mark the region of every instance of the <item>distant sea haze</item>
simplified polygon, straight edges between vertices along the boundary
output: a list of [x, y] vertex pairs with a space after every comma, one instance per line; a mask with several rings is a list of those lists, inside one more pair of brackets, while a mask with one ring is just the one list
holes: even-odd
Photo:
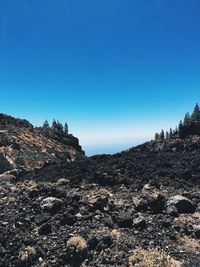
[[82, 145], [82, 147], [85, 152], [87, 156], [91, 156], [101, 154], [115, 154], [121, 152], [130, 148], [136, 146], [145, 142], [151, 139], [146, 139], [142, 140], [136, 141], [124, 143], [119, 143], [111, 144], [113, 143], [107, 144], [98, 144], [86, 145]]

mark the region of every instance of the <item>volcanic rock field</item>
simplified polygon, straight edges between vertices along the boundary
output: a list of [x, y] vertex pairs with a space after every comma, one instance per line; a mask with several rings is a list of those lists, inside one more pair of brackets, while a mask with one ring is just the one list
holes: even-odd
[[29, 266], [40, 267], [88, 266], [101, 267], [105, 266], [140, 267], [171, 267], [175, 266], [192, 267], [200, 266], [200, 137], [193, 135], [182, 139], [177, 135], [168, 140], [151, 141], [114, 155], [99, 155], [91, 157], [86, 157], [79, 144], [77, 139], [71, 135], [62, 135], [49, 129], [39, 129], [23, 123], [21, 120], [2, 115], [0, 119], [1, 128], [0, 137], [0, 266], [11, 267]]

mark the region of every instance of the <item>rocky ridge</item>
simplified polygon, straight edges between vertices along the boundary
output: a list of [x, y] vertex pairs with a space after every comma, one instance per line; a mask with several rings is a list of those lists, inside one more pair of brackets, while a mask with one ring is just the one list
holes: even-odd
[[38, 168], [42, 167], [45, 163], [49, 162], [53, 162], [57, 160], [72, 161], [80, 157], [84, 157], [84, 153], [81, 147], [77, 138], [70, 134], [66, 134], [63, 132], [57, 131], [49, 127], [35, 127], [26, 120], [16, 119], [10, 116], [0, 114], [0, 173], [11, 170], [21, 168], [31, 169]]

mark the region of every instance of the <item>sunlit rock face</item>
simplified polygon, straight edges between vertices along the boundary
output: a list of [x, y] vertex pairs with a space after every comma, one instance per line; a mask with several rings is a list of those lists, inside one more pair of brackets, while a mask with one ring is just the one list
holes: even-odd
[[20, 168], [22, 167], [30, 169], [42, 167], [45, 163], [54, 161], [59, 160], [68, 161], [72, 161], [79, 158], [84, 157], [84, 152], [79, 144], [79, 140], [71, 134], [67, 134], [61, 131], [56, 130], [49, 127], [34, 127], [28, 121], [14, 118], [0, 113], [0, 173], [16, 168]]

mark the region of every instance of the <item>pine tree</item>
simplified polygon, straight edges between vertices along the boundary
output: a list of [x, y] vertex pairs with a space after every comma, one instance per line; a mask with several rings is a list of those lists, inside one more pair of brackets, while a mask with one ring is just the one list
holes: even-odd
[[181, 120], [178, 127], [178, 131], [180, 132], [182, 130], [183, 124], [182, 120]]
[[165, 135], [166, 137], [166, 139], [169, 139], [169, 132], [167, 130]]
[[56, 129], [57, 123], [55, 119], [54, 119], [52, 123], [52, 128], [55, 129]]
[[63, 125], [57, 120], [56, 122], [55, 118], [52, 123], [52, 128], [58, 131], [62, 131], [63, 133]]
[[49, 124], [47, 120], [45, 120], [43, 126], [43, 128], [48, 128], [49, 126]]
[[192, 114], [191, 119], [191, 120], [196, 122], [200, 122], [200, 109], [198, 103], [197, 103]]
[[66, 122], [64, 125], [64, 131], [67, 135], [68, 133], [69, 128], [68, 130], [68, 124]]
[[173, 132], [172, 128], [170, 128], [169, 137], [171, 138], [173, 136]]
[[188, 126], [191, 122], [191, 117], [189, 113], [187, 112], [185, 115], [184, 120], [183, 126], [184, 124], [184, 126]]
[[156, 133], [155, 135], [155, 139], [157, 142], [160, 138], [160, 137], [159, 133]]
[[163, 140], [164, 140], [165, 136], [164, 131], [163, 129], [160, 134], [160, 139]]
[[57, 119], [56, 125], [57, 123], [56, 127], [58, 131], [62, 131], [63, 132], [64, 131], [63, 128], [62, 122], [61, 124]]

